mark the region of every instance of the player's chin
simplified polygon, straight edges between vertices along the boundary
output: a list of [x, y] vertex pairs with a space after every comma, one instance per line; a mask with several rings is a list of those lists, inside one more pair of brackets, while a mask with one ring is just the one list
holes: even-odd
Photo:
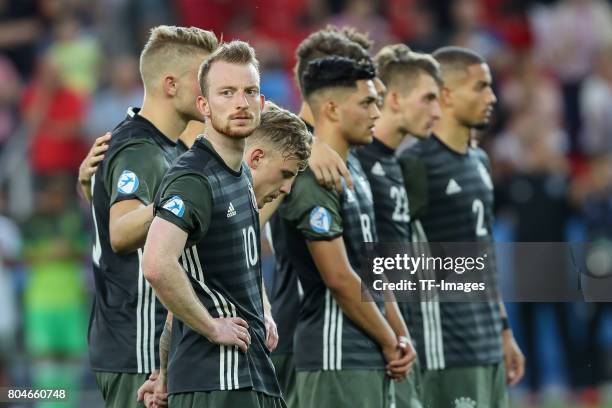
[[229, 129], [228, 136], [239, 139], [241, 139], [245, 138], [249, 136], [255, 131], [256, 127], [254, 126], [242, 127], [244, 126], [240, 126], [238, 127], [232, 127]]

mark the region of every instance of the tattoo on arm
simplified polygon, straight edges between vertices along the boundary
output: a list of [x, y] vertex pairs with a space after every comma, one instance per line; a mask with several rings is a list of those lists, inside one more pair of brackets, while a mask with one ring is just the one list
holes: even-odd
[[172, 319], [166, 321], [163, 331], [160, 337], [159, 351], [160, 357], [160, 369], [165, 370], [167, 367], [168, 354], [169, 352], [172, 335]]

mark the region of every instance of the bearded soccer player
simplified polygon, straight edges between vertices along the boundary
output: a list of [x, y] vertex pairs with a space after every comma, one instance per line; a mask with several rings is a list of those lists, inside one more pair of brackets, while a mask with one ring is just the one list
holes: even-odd
[[376, 238], [371, 190], [357, 160], [349, 151], [351, 147], [371, 143], [373, 124], [378, 117], [377, 96], [373, 82], [375, 71], [371, 62], [365, 61], [361, 63], [346, 58], [330, 57], [311, 62], [304, 73], [304, 94], [314, 116], [315, 134], [345, 159], [355, 181], [355, 191], [345, 189], [342, 195], [320, 186], [309, 169], [297, 177], [292, 190], [278, 210], [282, 221], [280, 233], [273, 236], [278, 262], [298, 275], [304, 291], [294, 341], [297, 398], [300, 406], [354, 406], [385, 407], [389, 402], [389, 380], [386, 370], [395, 378], [404, 378], [415, 355], [405, 344], [400, 344], [398, 337], [404, 328], [398, 328], [399, 315], [386, 317], [383, 299], [367, 302], [361, 300], [360, 255], [362, 242], [373, 242]]
[[167, 373], [169, 405], [175, 407], [210, 406], [278, 407], [285, 406], [265, 342], [264, 309], [262, 297], [263, 289], [259, 255], [259, 234], [258, 207], [249, 170], [243, 160], [246, 139], [258, 126], [264, 101], [260, 94], [258, 65], [253, 49], [244, 42], [234, 41], [220, 46], [201, 66], [199, 76], [202, 96], [198, 98], [198, 108], [206, 119], [205, 137], [197, 139], [192, 148], [175, 163], [164, 178], [156, 203], [156, 216], [151, 226], [144, 251], [143, 268], [145, 276], [155, 289], [158, 296], [174, 317]]
[[[380, 243], [407, 244], [411, 242], [409, 203], [404, 184], [402, 169], [396, 155], [396, 150], [409, 134], [419, 138], [425, 138], [430, 135], [434, 124], [440, 117], [439, 92], [441, 77], [438, 63], [429, 55], [412, 52], [405, 44], [385, 46], [375, 57], [378, 74], [386, 86], [380, 118], [376, 123], [373, 142], [356, 150], [357, 156], [372, 187], [378, 239]], [[422, 408], [418, 362], [416, 363], [406, 381], [395, 384], [396, 396], [396, 407], [401, 408]], [[409, 303], [401, 303], [400, 308], [405, 321], [409, 321]]]
[[[302, 120], [294, 114], [266, 100], [259, 127], [246, 140], [244, 159], [252, 173], [255, 196], [260, 209], [280, 195], [287, 194], [296, 175], [296, 168], [303, 171], [310, 153], [312, 137]], [[144, 400], [147, 407], [165, 406], [167, 400], [166, 393], [166, 382], [168, 350], [171, 340], [171, 319], [160, 338], [160, 371], [158, 376], [154, 376], [139, 389], [139, 399]], [[264, 312], [266, 328], [266, 345], [270, 351], [274, 351], [278, 343], [278, 335], [275, 322], [271, 317], [270, 305], [264, 295]], [[203, 133], [204, 123], [192, 121], [180, 137], [188, 146], [193, 145], [197, 137]]]
[[[412, 227], [416, 242], [492, 242], [493, 192], [488, 158], [484, 151], [470, 146], [470, 134], [475, 129], [482, 129], [488, 124], [496, 99], [493, 91], [490, 69], [482, 57], [470, 50], [457, 47], [444, 47], [432, 53], [442, 69], [443, 85], [441, 96], [441, 119], [434, 127], [433, 137], [421, 140], [402, 154], [400, 160], [405, 171], [404, 177], [411, 206]], [[424, 302], [411, 304], [411, 331], [417, 340], [417, 348], [424, 364], [423, 381], [424, 406], [433, 408], [454, 406], [493, 407], [508, 407], [506, 384], [513, 385], [523, 376], [524, 360], [509, 327], [503, 303], [493, 300], [480, 302]], [[496, 281], [494, 265], [489, 265], [487, 277], [491, 283]]]
[[98, 167], [91, 181], [92, 207], [96, 237], [93, 252], [94, 274], [96, 291], [89, 328], [90, 362], [107, 407], [136, 407], [135, 393], [140, 385], [159, 365], [157, 346], [166, 312], [156, 298], [151, 286], [144, 280], [141, 270], [142, 247], [153, 215], [152, 203], [164, 174], [176, 156], [175, 143], [188, 120], [200, 116], [194, 104], [199, 91], [195, 85], [199, 64], [217, 44], [215, 36], [210, 32], [194, 28], [161, 26], [153, 29], [140, 57], [140, 69], [146, 93], [141, 110], [131, 110], [127, 118], [115, 128], [104, 160]]

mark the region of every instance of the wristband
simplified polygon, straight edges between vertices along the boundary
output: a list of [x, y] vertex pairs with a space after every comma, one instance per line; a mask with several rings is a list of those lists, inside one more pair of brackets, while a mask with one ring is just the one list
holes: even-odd
[[399, 336], [398, 338], [398, 342], [401, 346], [402, 344], [406, 346], [410, 344], [410, 340], [409, 337], [405, 336]]
[[501, 318], [502, 326], [502, 331], [509, 330], [510, 328], [509, 320], [507, 316], [505, 316]]

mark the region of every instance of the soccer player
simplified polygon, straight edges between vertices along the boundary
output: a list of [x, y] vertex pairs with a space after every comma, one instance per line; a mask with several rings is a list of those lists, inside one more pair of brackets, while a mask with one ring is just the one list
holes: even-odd
[[[270, 299], [273, 317], [279, 332], [278, 346], [271, 355], [288, 408], [299, 406], [295, 390], [295, 369], [293, 361], [293, 339], [299, 313], [300, 292], [297, 274], [286, 268], [280, 268], [278, 262], [275, 269], [273, 283], [270, 289]], [[358, 35], [354, 30], [345, 29], [342, 31], [333, 26], [328, 27], [311, 34], [300, 44], [296, 52], [297, 62], [295, 68], [296, 82], [303, 96], [302, 76], [310, 62], [316, 59], [336, 55], [358, 60], [369, 59], [368, 51], [358, 43], [349, 39], [347, 34], [360, 39], [367, 45], [366, 37]], [[322, 186], [342, 192], [344, 188], [341, 183], [343, 176], [347, 185], [352, 188], [351, 179], [343, 159], [337, 153], [321, 140], [315, 138], [309, 165], [311, 170]], [[282, 197], [261, 209], [260, 218], [262, 225], [270, 218], [268, 239], [281, 232], [282, 226], [278, 217], [271, 217], [282, 201]], [[304, 98], [300, 111], [300, 116], [312, 133], [314, 121], [309, 105]]]
[[[380, 119], [376, 123], [373, 142], [356, 150], [357, 156], [372, 187], [378, 241], [384, 243], [409, 244], [411, 239], [409, 205], [404, 183], [402, 169], [396, 155], [396, 151], [402, 141], [410, 134], [418, 138], [430, 137], [434, 123], [440, 118], [439, 87], [442, 81], [438, 63], [429, 55], [412, 52], [405, 44], [384, 46], [375, 57], [378, 74], [386, 87]], [[395, 384], [396, 394], [396, 407], [401, 408], [422, 408], [419, 386], [419, 371], [416, 362], [406, 381]], [[409, 319], [409, 303], [401, 303], [401, 307], [405, 321]]]
[[[488, 159], [484, 151], [469, 145], [471, 131], [487, 127], [496, 99], [493, 91], [490, 69], [482, 57], [470, 50], [457, 47], [443, 47], [432, 54], [441, 66], [443, 85], [440, 101], [442, 114], [432, 137], [419, 140], [414, 146], [402, 153], [400, 160], [405, 171], [404, 177], [411, 206], [412, 228], [417, 242], [492, 242], [491, 231], [493, 215], [493, 187]], [[502, 302], [492, 301], [485, 302], [424, 302], [411, 304], [412, 319], [411, 332], [416, 339], [417, 349], [424, 363], [423, 384], [424, 405], [432, 408], [453, 406], [478, 407], [508, 407], [506, 384], [513, 385], [523, 376], [524, 359], [512, 335]], [[495, 281], [494, 270], [490, 269], [491, 281]]]
[[[156, 216], [151, 226], [144, 251], [143, 268], [146, 279], [151, 283], [160, 299], [174, 316], [167, 374], [170, 406], [179, 407], [205, 406], [284, 407], [281, 393], [267, 349], [262, 294], [263, 289], [259, 255], [259, 228], [257, 203], [248, 167], [243, 162], [245, 138], [253, 133], [259, 124], [264, 97], [260, 95], [258, 65], [253, 49], [244, 42], [234, 41], [221, 45], [201, 66], [199, 77], [202, 94], [198, 99], [198, 108], [206, 119], [206, 137], [197, 139], [190, 151], [180, 157], [165, 176], [156, 204]], [[296, 176], [300, 160], [290, 159], [293, 164], [290, 173]]]
[[115, 128], [102, 161], [91, 180], [92, 210], [96, 235], [93, 251], [94, 275], [96, 290], [89, 328], [90, 362], [107, 407], [136, 407], [136, 391], [149, 374], [159, 366], [157, 347], [166, 312], [156, 298], [151, 286], [144, 280], [141, 270], [142, 247], [153, 215], [152, 203], [163, 176], [176, 155], [175, 142], [189, 119], [200, 117], [194, 102], [200, 91], [194, 85], [200, 63], [217, 45], [217, 40], [211, 32], [194, 28], [161, 26], [154, 28], [141, 54], [140, 69], [145, 89], [145, 97], [141, 110], [130, 110], [127, 118]]
[[300, 406], [353, 406], [384, 407], [389, 401], [389, 379], [385, 370], [394, 378], [404, 378], [415, 356], [408, 344], [400, 343], [397, 338], [405, 333], [405, 326], [399, 315], [390, 309], [386, 310], [382, 299], [364, 302], [361, 298], [360, 256], [362, 243], [376, 240], [371, 190], [358, 162], [349, 151], [351, 147], [371, 143], [374, 123], [378, 117], [377, 96], [372, 79], [376, 76], [372, 61], [357, 62], [343, 57], [328, 57], [311, 62], [303, 74], [304, 96], [313, 113], [315, 134], [345, 159], [355, 184], [354, 191], [345, 188], [341, 195], [319, 185], [312, 171], [308, 170], [298, 176], [292, 190], [279, 209], [278, 216], [282, 219], [281, 233], [272, 235], [279, 266], [298, 274], [304, 292], [294, 339], [294, 356], [296, 371], [296, 393]]

